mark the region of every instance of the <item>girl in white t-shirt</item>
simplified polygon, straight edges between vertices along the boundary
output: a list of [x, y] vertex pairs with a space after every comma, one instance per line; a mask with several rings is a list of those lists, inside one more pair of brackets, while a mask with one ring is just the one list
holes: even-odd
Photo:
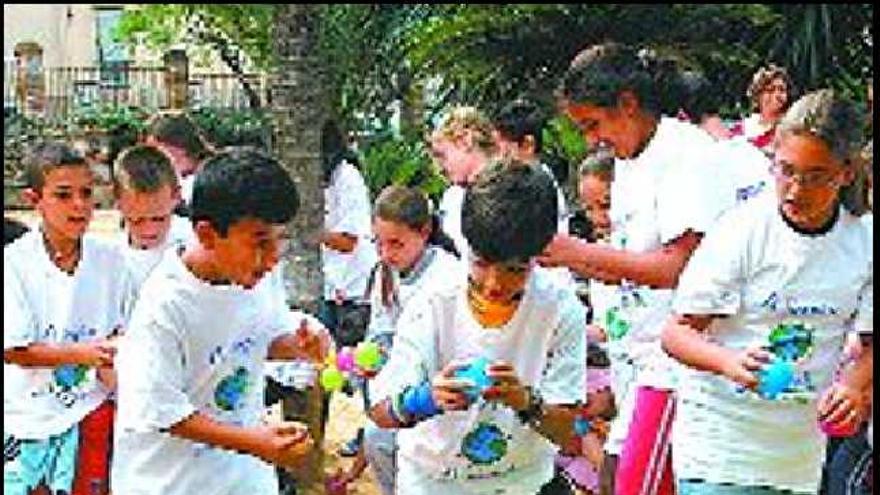
[[398, 428], [397, 494], [413, 495], [444, 493], [464, 494], [535, 493], [553, 476], [554, 446], [566, 444], [574, 437], [570, 421], [565, 421], [571, 406], [584, 399], [586, 374], [585, 312], [571, 285], [565, 285], [532, 262], [557, 230], [556, 197], [551, 178], [539, 170], [518, 162], [493, 165], [481, 172], [466, 193], [463, 210], [463, 231], [473, 250], [467, 281], [425, 294], [419, 294], [407, 305], [398, 321], [394, 345], [387, 364], [370, 385], [374, 403], [370, 417], [381, 427]]
[[492, 124], [476, 107], [461, 106], [450, 109], [431, 136], [431, 153], [434, 160], [451, 184], [444, 193], [439, 206], [439, 214], [443, 229], [453, 240], [463, 260], [467, 259], [468, 247], [461, 230], [461, 210], [466, 188], [489, 161], [496, 152], [496, 146], [492, 133]]
[[[391, 351], [398, 318], [411, 299], [418, 294], [459, 283], [465, 276], [464, 267], [457, 257], [453, 241], [440, 230], [438, 218], [431, 214], [429, 200], [420, 190], [394, 185], [384, 189], [377, 198], [374, 209], [373, 227], [380, 258], [371, 276], [370, 293], [371, 314], [366, 339], [379, 344], [385, 356]], [[365, 428], [364, 444], [352, 469], [339, 480], [347, 484], [359, 476], [368, 464], [372, 466], [379, 486], [386, 495], [394, 494], [396, 438], [395, 430], [379, 428], [369, 421]]]
[[[568, 236], [557, 235], [540, 261], [547, 266], [566, 266], [581, 275], [617, 286], [616, 302], [610, 310], [613, 322], [606, 329], [631, 362], [629, 378], [615, 377], [615, 383], [632, 383], [615, 395], [620, 409], [606, 444], [607, 458], [605, 478], [615, 478], [614, 493], [626, 495], [651, 487], [664, 494], [673, 492], [673, 478], [668, 460], [669, 431], [674, 415], [674, 364], [660, 352], [659, 332], [670, 307], [672, 292], [685, 263], [725, 202], [717, 196], [716, 173], [710, 169], [715, 150], [713, 138], [696, 126], [660, 115], [677, 111], [681, 104], [667, 96], [672, 93], [665, 81], [676, 81], [676, 74], [647, 54], [622, 45], [611, 43], [589, 47], [575, 58], [563, 82], [563, 103], [566, 113], [582, 130], [585, 139], [594, 147], [603, 145], [613, 149], [616, 160], [611, 191], [611, 244], [587, 243]], [[619, 455], [618, 467], [613, 459]]]
[[[847, 328], [872, 334], [873, 259], [871, 237], [857, 217], [865, 206], [841, 199], [841, 190], [854, 179], [854, 156], [860, 137], [856, 107], [828, 90], [819, 90], [796, 101], [778, 126], [773, 167], [777, 194], [765, 194], [732, 210], [709, 232], [682, 275], [674, 303], [674, 314], [663, 331], [663, 347], [669, 354], [693, 369], [682, 375], [678, 416], [674, 431], [674, 460], [680, 495], [715, 493], [725, 484], [724, 493], [751, 493], [759, 486], [763, 493], [817, 493], [825, 442], [818, 422], [840, 429], [850, 428], [866, 417], [864, 387], [872, 375], [872, 347], [832, 382]], [[784, 378], [773, 390], [764, 373], [772, 370]]]

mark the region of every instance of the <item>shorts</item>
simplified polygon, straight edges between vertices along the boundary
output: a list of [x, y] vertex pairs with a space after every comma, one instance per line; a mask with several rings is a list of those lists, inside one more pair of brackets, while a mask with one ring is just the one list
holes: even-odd
[[675, 414], [675, 395], [672, 391], [639, 385], [634, 392], [635, 398], [635, 405], [626, 440], [619, 458], [615, 480], [615, 494], [620, 495], [670, 495], [674, 493], [674, 479], [672, 471], [671, 440], [671, 432]]
[[793, 492], [773, 487], [753, 486], [743, 486], [725, 483], [723, 484], [706, 482], [702, 480], [679, 480], [678, 485], [678, 495], [793, 495]]
[[4, 434], [4, 495], [28, 495], [31, 490], [42, 483], [46, 485], [52, 493], [62, 490], [69, 494], [72, 490], [75, 473], [79, 437], [78, 426], [76, 424], [68, 430], [58, 435], [39, 440], [23, 440]]

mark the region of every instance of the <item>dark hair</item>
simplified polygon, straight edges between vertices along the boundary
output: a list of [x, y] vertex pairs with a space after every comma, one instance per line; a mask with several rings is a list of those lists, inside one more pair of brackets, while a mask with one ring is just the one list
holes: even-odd
[[462, 233], [474, 251], [489, 262], [499, 262], [515, 260], [526, 260], [541, 253], [557, 231], [558, 213], [557, 193], [551, 177], [543, 171], [514, 160], [506, 159], [493, 163], [478, 174], [476, 181], [466, 192], [462, 209]]
[[150, 193], [155, 192], [165, 185], [169, 185], [173, 187], [178, 187], [178, 179], [173, 167], [167, 155], [155, 147], [146, 145], [138, 145], [122, 151], [114, 164], [113, 184], [114, 192], [117, 196], [126, 190], [143, 193]]
[[52, 170], [62, 167], [76, 166], [89, 167], [85, 157], [68, 144], [61, 141], [47, 140], [34, 143], [25, 153], [23, 161], [25, 172], [26, 186], [40, 192], [44, 186], [46, 175]]
[[681, 72], [678, 79], [680, 88], [680, 96], [681, 106], [691, 120], [698, 123], [704, 115], [709, 115], [718, 114], [721, 107], [721, 103], [718, 97], [718, 93], [709, 80], [702, 72], [694, 70], [687, 70]]
[[148, 127], [147, 134], [161, 143], [183, 149], [189, 156], [200, 161], [210, 157], [211, 152], [196, 124], [187, 116], [181, 113], [174, 114], [160, 114], [153, 118]]
[[430, 234], [427, 241], [429, 245], [435, 245], [449, 252], [455, 256], [461, 257], [453, 241], [440, 227], [439, 217], [431, 212], [429, 200], [423, 192], [418, 189], [397, 185], [391, 185], [381, 191], [375, 202], [374, 209], [374, 215], [383, 220], [402, 224], [413, 230], [419, 230], [429, 224]]
[[14, 219], [6, 217], [4, 217], [4, 224], [3, 228], [4, 238], [4, 246], [9, 245], [9, 244], [22, 236], [30, 230], [24, 223]]
[[193, 224], [201, 220], [207, 220], [222, 236], [226, 235], [230, 226], [245, 218], [253, 218], [273, 224], [285, 223], [294, 217], [299, 207], [299, 199], [296, 187], [289, 175], [275, 159], [257, 149], [236, 147], [227, 149], [208, 160], [197, 175], [194, 183], [190, 211]]
[[333, 172], [342, 161], [347, 161], [360, 170], [360, 162], [356, 154], [349, 149], [344, 138], [342, 131], [335, 121], [329, 120], [322, 126], [321, 135], [321, 159], [324, 184], [328, 184]]
[[493, 124], [496, 130], [505, 138], [522, 144], [526, 136], [532, 136], [534, 140], [536, 153], [540, 153], [542, 149], [542, 132], [547, 118], [542, 109], [536, 103], [526, 100], [515, 100], [502, 108], [494, 117]]
[[678, 75], [677, 63], [671, 58], [660, 58], [650, 49], [637, 50], [627, 45], [610, 42], [586, 48], [575, 57], [562, 80], [561, 91], [563, 97], [574, 103], [589, 103], [606, 109], [617, 105], [620, 94], [625, 91], [632, 91], [637, 98], [641, 109], [655, 116], [662, 114], [673, 114], [677, 112], [679, 105], [676, 88]]

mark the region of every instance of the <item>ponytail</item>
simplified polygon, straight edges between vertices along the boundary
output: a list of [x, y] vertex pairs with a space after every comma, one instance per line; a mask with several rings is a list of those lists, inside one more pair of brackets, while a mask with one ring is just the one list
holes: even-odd
[[435, 213], [431, 215], [431, 230], [427, 241], [429, 245], [440, 247], [457, 258], [461, 259], [461, 254], [456, 247], [452, 238], [442, 230], [439, 214]]

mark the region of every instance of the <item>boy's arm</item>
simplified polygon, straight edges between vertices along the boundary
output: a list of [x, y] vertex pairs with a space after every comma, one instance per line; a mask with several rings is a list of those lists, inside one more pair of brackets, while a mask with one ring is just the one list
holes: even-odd
[[558, 234], [539, 259], [540, 263], [546, 266], [565, 266], [585, 277], [598, 279], [604, 282], [619, 284], [623, 278], [641, 285], [645, 285], [657, 288], [673, 288], [677, 285], [678, 279], [693, 251], [699, 244], [703, 235], [688, 229], [680, 236], [661, 247], [651, 251], [640, 253], [622, 250], [594, 243], [589, 243], [567, 235]]
[[[315, 362], [322, 362], [328, 354], [332, 344], [332, 339], [327, 329], [316, 319], [303, 313], [293, 312], [287, 320], [287, 325], [296, 325], [295, 331], [280, 334], [271, 341], [268, 352], [268, 360], [305, 360]], [[300, 316], [299, 323], [296, 322], [296, 316]]]
[[4, 362], [24, 367], [55, 367], [67, 364], [81, 364], [91, 367], [112, 366], [115, 350], [115, 343], [107, 338], [99, 341], [66, 344], [44, 343], [33, 343], [23, 346], [4, 349]]
[[748, 388], [754, 388], [759, 383], [755, 373], [772, 360], [772, 354], [756, 346], [741, 351], [733, 350], [712, 342], [706, 338], [705, 332], [715, 317], [714, 315], [681, 315], [673, 314], [666, 323], [661, 336], [661, 345], [665, 352], [675, 359], [688, 366], [702, 371], [706, 371], [723, 376]]
[[304, 426], [291, 423], [250, 427], [244, 427], [218, 422], [203, 414], [196, 412], [168, 428], [168, 433], [185, 439], [255, 456], [271, 464], [286, 467], [295, 467], [301, 464], [304, 455], [308, 453], [313, 445]]

